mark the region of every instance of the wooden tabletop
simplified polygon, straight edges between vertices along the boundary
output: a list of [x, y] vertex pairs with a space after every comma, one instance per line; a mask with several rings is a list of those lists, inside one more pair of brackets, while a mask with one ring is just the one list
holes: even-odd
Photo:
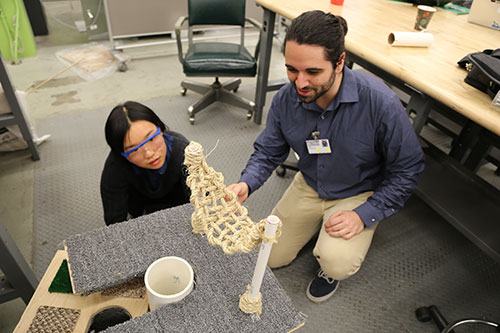
[[490, 108], [491, 100], [489, 96], [464, 82], [466, 71], [458, 66], [457, 62], [469, 53], [500, 47], [500, 32], [495, 30], [467, 22], [467, 15], [458, 15], [438, 7], [429, 24], [427, 32], [434, 34], [434, 42], [429, 48], [401, 47], [393, 47], [388, 44], [387, 39], [391, 31], [413, 31], [417, 10], [412, 4], [385, 0], [345, 0], [343, 6], [332, 6], [329, 0], [255, 0], [258, 4], [289, 19], [293, 19], [303, 12], [317, 9], [343, 16], [348, 24], [348, 32], [346, 36], [346, 49], [374, 65], [393, 75], [434, 99], [448, 106], [500, 136], [500, 112]]

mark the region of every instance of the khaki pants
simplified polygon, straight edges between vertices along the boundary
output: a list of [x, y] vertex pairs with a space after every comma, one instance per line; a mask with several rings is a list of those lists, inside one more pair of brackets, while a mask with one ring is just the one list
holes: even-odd
[[348, 198], [333, 200], [322, 199], [318, 197], [318, 193], [306, 183], [302, 174], [298, 172], [293, 181], [271, 213], [277, 215], [282, 221], [281, 235], [273, 246], [268, 265], [272, 268], [284, 266], [292, 262], [302, 247], [319, 231], [319, 236], [314, 248], [313, 253], [325, 273], [336, 280], [342, 280], [356, 273], [360, 268], [370, 246], [376, 226], [366, 228], [359, 234], [348, 240], [341, 238], [332, 237], [327, 234], [323, 226], [332, 214], [339, 210], [352, 210], [365, 202], [373, 192], [367, 192]]

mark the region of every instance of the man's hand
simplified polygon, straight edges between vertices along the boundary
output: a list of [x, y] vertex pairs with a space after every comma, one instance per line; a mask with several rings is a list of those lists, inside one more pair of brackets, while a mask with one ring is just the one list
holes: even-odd
[[341, 210], [332, 215], [324, 225], [326, 232], [332, 237], [341, 237], [347, 240], [360, 233], [364, 228], [364, 223], [356, 212], [352, 211]]
[[239, 182], [241, 183], [232, 184], [227, 187], [227, 189], [233, 192], [237, 195], [237, 200], [240, 204], [244, 202], [248, 197], [249, 192], [249, 188], [247, 184], [244, 182]]

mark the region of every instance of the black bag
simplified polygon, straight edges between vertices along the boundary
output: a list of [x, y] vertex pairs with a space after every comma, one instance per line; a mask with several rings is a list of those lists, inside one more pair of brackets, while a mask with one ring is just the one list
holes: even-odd
[[486, 93], [493, 99], [500, 89], [500, 49], [492, 50], [488, 49], [483, 51], [469, 54], [458, 62], [459, 66], [466, 69], [469, 72], [464, 80], [465, 82], [481, 91]]

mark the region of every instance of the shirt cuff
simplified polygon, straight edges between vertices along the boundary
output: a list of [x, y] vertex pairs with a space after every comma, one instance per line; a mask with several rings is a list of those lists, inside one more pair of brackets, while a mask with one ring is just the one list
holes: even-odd
[[247, 184], [249, 188], [249, 191], [248, 196], [255, 191], [259, 187], [256, 181], [255, 182], [255, 178], [247, 174], [243, 174], [245, 175], [242, 175], [239, 181], [239, 182], [243, 182]]
[[384, 218], [384, 216], [382, 212], [373, 206], [368, 202], [366, 202], [354, 209], [354, 211], [358, 214], [365, 225], [368, 228], [374, 225]]

